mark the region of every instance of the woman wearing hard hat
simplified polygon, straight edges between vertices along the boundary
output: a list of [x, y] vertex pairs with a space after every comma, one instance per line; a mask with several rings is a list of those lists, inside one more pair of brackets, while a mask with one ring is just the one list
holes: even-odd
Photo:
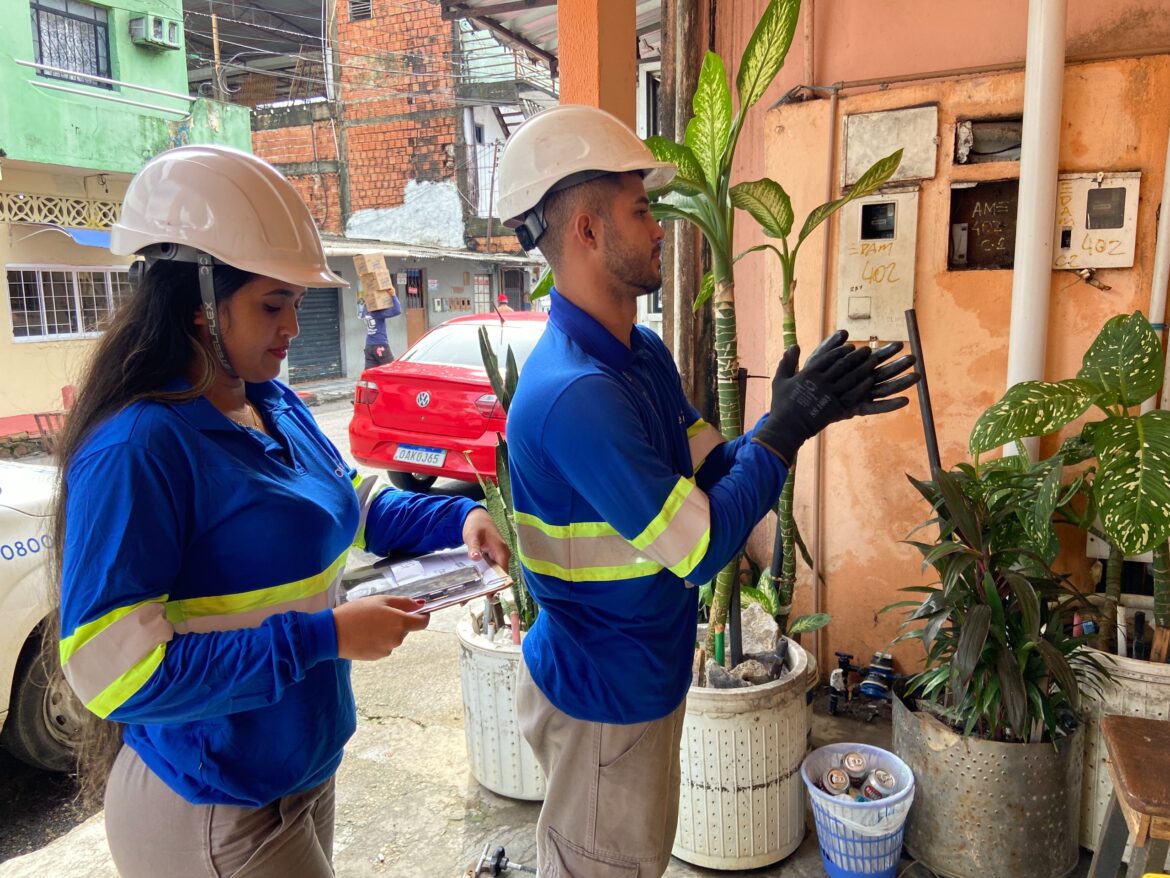
[[[348, 661], [383, 658], [428, 620], [409, 598], [376, 596], [338, 605], [341, 573], [351, 544], [383, 556], [391, 551], [423, 552], [466, 543], [473, 559], [482, 554], [506, 566], [508, 550], [485, 510], [465, 499], [431, 497], [377, 489], [346, 463], [290, 388], [275, 380], [298, 328], [297, 309], [309, 288], [346, 285], [327, 265], [317, 230], [295, 190], [274, 168], [250, 154], [222, 147], [190, 146], [160, 154], [132, 180], [110, 241], [113, 253], [143, 255], [134, 292], [101, 340], [70, 417], [59, 455], [63, 477], [56, 510], [63, 672], [91, 713], [123, 725], [107, 755], [117, 754], [105, 788], [106, 830], [115, 865], [123, 876], [332, 876], [333, 777], [356, 721]], [[100, 744], [82, 756], [98, 785], [106, 779]]]

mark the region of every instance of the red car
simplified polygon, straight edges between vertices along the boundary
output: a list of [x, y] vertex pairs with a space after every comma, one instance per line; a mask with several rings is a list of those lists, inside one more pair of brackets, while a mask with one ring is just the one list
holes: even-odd
[[425, 492], [438, 477], [474, 482], [477, 474], [495, 477], [496, 436], [505, 430], [505, 415], [493, 391], [482, 362], [478, 338], [479, 328], [486, 327], [502, 370], [509, 346], [520, 369], [546, 327], [546, 312], [516, 312], [504, 314], [479, 314], [454, 318], [431, 330], [397, 359], [386, 365], [365, 370], [356, 387], [354, 413], [348, 429], [352, 456], [365, 466], [386, 468], [395, 487]]

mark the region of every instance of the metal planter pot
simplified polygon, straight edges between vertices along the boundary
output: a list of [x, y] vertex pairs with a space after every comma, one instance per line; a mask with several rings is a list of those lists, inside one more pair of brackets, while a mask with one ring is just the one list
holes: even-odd
[[1058, 744], [1020, 744], [991, 742], [960, 736], [927, 712], [912, 712], [895, 698], [893, 710], [893, 750], [912, 768], [916, 779], [916, 799], [906, 824], [905, 843], [907, 851], [940, 875], [949, 878], [1063, 878], [1077, 866], [1084, 736], [1083, 726]]

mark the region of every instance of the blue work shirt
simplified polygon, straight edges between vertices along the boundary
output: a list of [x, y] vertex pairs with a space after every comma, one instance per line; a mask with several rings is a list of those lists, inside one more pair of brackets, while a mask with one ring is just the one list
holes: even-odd
[[294, 391], [275, 381], [247, 386], [247, 396], [261, 412], [272, 436], [236, 425], [202, 397], [182, 402], [136, 401], [93, 429], [65, 471], [67, 498], [61, 605], [62, 661], [68, 680], [91, 711], [125, 724], [124, 740], [167, 785], [189, 802], [257, 807], [321, 783], [334, 773], [356, 722], [349, 662], [339, 659], [333, 611], [348, 550], [354, 542], [376, 554], [404, 551], [420, 553], [461, 544], [463, 521], [475, 504], [463, 498], [438, 498], [392, 490], [370, 491], [320, 430]]
[[508, 417], [509, 462], [520, 555], [525, 579], [542, 610], [524, 642], [524, 656], [535, 683], [558, 709], [579, 720], [614, 723], [644, 722], [668, 715], [682, 702], [689, 687], [697, 617], [697, 591], [684, 584], [708, 582], [742, 548], [752, 528], [778, 499], [787, 472], [781, 460], [744, 436], [728, 443], [686, 400], [674, 361], [662, 341], [646, 327], [634, 326], [627, 345], [554, 289], [548, 326], [525, 365]]

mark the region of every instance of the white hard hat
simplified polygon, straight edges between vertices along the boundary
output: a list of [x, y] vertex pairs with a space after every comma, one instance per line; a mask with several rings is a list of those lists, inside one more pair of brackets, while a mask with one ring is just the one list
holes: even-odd
[[642, 172], [647, 190], [662, 188], [674, 177], [674, 164], [657, 160], [641, 140], [617, 117], [596, 107], [581, 105], [561, 105], [541, 112], [526, 120], [508, 140], [499, 163], [499, 212], [506, 226], [514, 229], [524, 249], [531, 249], [545, 230], [542, 202], [549, 194], [609, 173]]
[[228, 375], [236, 375], [224, 348], [219, 327], [212, 277], [216, 261], [246, 272], [305, 287], [343, 287], [349, 284], [329, 269], [317, 228], [307, 207], [291, 184], [273, 166], [256, 156], [227, 146], [195, 145], [168, 150], [152, 158], [131, 180], [124, 199], [119, 221], [112, 227], [110, 251], [119, 255], [142, 254], [151, 258], [197, 263], [201, 302], [215, 354]]
[[126, 192], [119, 221], [112, 227], [110, 249], [115, 254], [128, 255], [166, 244], [192, 248], [240, 270], [306, 287], [343, 287], [349, 284], [329, 269], [318, 232], [307, 207], [291, 184], [272, 166], [255, 155], [225, 146], [195, 145], [168, 150], [151, 159], [132, 180]]

